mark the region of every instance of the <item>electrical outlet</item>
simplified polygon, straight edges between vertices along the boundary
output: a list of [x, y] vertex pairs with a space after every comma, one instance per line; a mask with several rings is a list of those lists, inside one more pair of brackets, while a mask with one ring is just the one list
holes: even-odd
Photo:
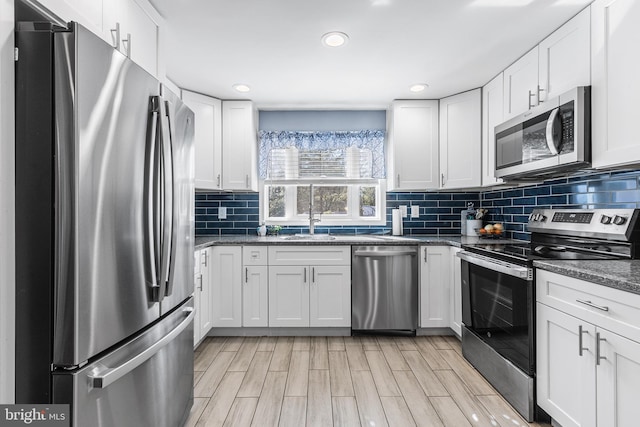
[[219, 207], [218, 212], [218, 219], [226, 219], [227, 217], [227, 207]]
[[401, 212], [401, 216], [404, 218], [408, 217], [407, 216], [407, 206], [405, 205], [400, 205], [399, 208]]
[[419, 206], [415, 205], [412, 205], [411, 208], [411, 218], [419, 218]]

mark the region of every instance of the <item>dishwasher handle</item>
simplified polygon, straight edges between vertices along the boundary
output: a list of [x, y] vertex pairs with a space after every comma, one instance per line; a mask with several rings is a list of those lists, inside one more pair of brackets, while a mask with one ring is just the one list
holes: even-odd
[[396, 256], [413, 255], [413, 256], [417, 255], [417, 251], [415, 249], [411, 250], [403, 250], [399, 251], [395, 250], [358, 250], [354, 251], [354, 256], [365, 257], [389, 257]]

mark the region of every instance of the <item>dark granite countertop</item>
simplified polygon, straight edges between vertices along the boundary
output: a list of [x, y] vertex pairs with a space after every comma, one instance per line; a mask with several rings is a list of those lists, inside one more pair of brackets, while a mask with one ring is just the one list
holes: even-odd
[[589, 260], [577, 261], [579, 260], [545, 261], [541, 260], [539, 261], [534, 261], [534, 267], [564, 275], [633, 293], [640, 294], [640, 260]]
[[460, 236], [404, 236], [370, 235], [331, 235], [331, 239], [324, 235], [317, 235], [316, 239], [302, 238], [298, 239], [292, 238], [288, 235], [260, 237], [244, 235], [240, 236], [203, 236], [195, 238], [195, 250], [214, 245], [314, 245], [438, 245], [446, 245], [458, 247], [462, 245], [491, 244], [514, 242], [514, 240], [502, 239], [483, 239], [478, 237]]

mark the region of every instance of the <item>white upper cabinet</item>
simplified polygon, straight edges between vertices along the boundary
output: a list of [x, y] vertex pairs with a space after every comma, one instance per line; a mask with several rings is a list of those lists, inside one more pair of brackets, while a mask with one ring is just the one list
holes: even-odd
[[[120, 25], [120, 50], [127, 55], [135, 62], [151, 74], [160, 78], [164, 78], [164, 66], [160, 49], [161, 31], [163, 20], [156, 10], [145, 0], [113, 0], [110, 7], [105, 9], [105, 25], [112, 29], [118, 21]], [[107, 12], [110, 8], [116, 9], [116, 19], [112, 18], [107, 21]]]
[[494, 131], [495, 127], [504, 121], [504, 114], [503, 107], [504, 103], [503, 92], [503, 73], [499, 73], [493, 80], [483, 87], [482, 92], [482, 186], [490, 186], [503, 183], [503, 180], [495, 177], [495, 138]]
[[455, 189], [481, 186], [481, 89], [475, 89], [440, 100], [440, 138], [439, 143], [441, 182], [441, 189]]
[[505, 121], [525, 112], [531, 108], [576, 86], [583, 86], [591, 84], [590, 61], [590, 37], [591, 29], [589, 8], [586, 8], [518, 60], [504, 71], [504, 117]]
[[588, 86], [591, 82], [590, 61], [591, 57], [590, 46], [590, 8], [586, 8], [539, 44], [539, 85], [538, 102], [543, 102], [577, 86]]
[[592, 35], [592, 162], [594, 167], [601, 168], [614, 167], [640, 163], [640, 137], [637, 132], [638, 112], [637, 101], [640, 97], [640, 51], [638, 47], [640, 43], [640, 2], [633, 0], [597, 0], [591, 5]]
[[222, 124], [221, 101], [214, 98], [183, 90], [182, 98], [185, 103], [195, 114], [195, 133], [194, 137], [195, 145], [195, 188], [201, 190], [222, 190]]
[[131, 58], [135, 62], [151, 74], [163, 80], [165, 71], [161, 47], [162, 35], [164, 20], [147, 0], [41, 0], [41, 4], [65, 21], [75, 21], [84, 26]]
[[390, 113], [389, 132], [387, 187], [388, 191], [404, 191], [434, 189], [439, 188], [438, 121], [438, 100], [404, 100], [393, 102]]
[[222, 101], [222, 134], [223, 190], [235, 190], [258, 191], [257, 148], [257, 133], [256, 112], [251, 101]]
[[110, 1], [98, 0], [38, 0], [41, 4], [65, 21], [74, 21], [79, 23], [87, 28], [96, 34], [103, 35], [103, 4], [106, 7]]
[[503, 84], [504, 92], [504, 119], [505, 121], [522, 113], [537, 105], [538, 83], [538, 48], [537, 46], [504, 70], [504, 80]]

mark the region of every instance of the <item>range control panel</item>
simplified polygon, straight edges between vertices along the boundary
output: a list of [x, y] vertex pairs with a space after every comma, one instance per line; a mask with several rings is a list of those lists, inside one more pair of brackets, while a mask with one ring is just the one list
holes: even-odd
[[594, 214], [591, 212], [586, 213], [580, 212], [555, 212], [551, 220], [552, 222], [573, 223], [583, 224], [587, 224], [591, 223]]
[[640, 209], [544, 209], [534, 209], [528, 220], [528, 231], [551, 234], [606, 238], [616, 240], [627, 240], [634, 228], [640, 226], [638, 219]]

